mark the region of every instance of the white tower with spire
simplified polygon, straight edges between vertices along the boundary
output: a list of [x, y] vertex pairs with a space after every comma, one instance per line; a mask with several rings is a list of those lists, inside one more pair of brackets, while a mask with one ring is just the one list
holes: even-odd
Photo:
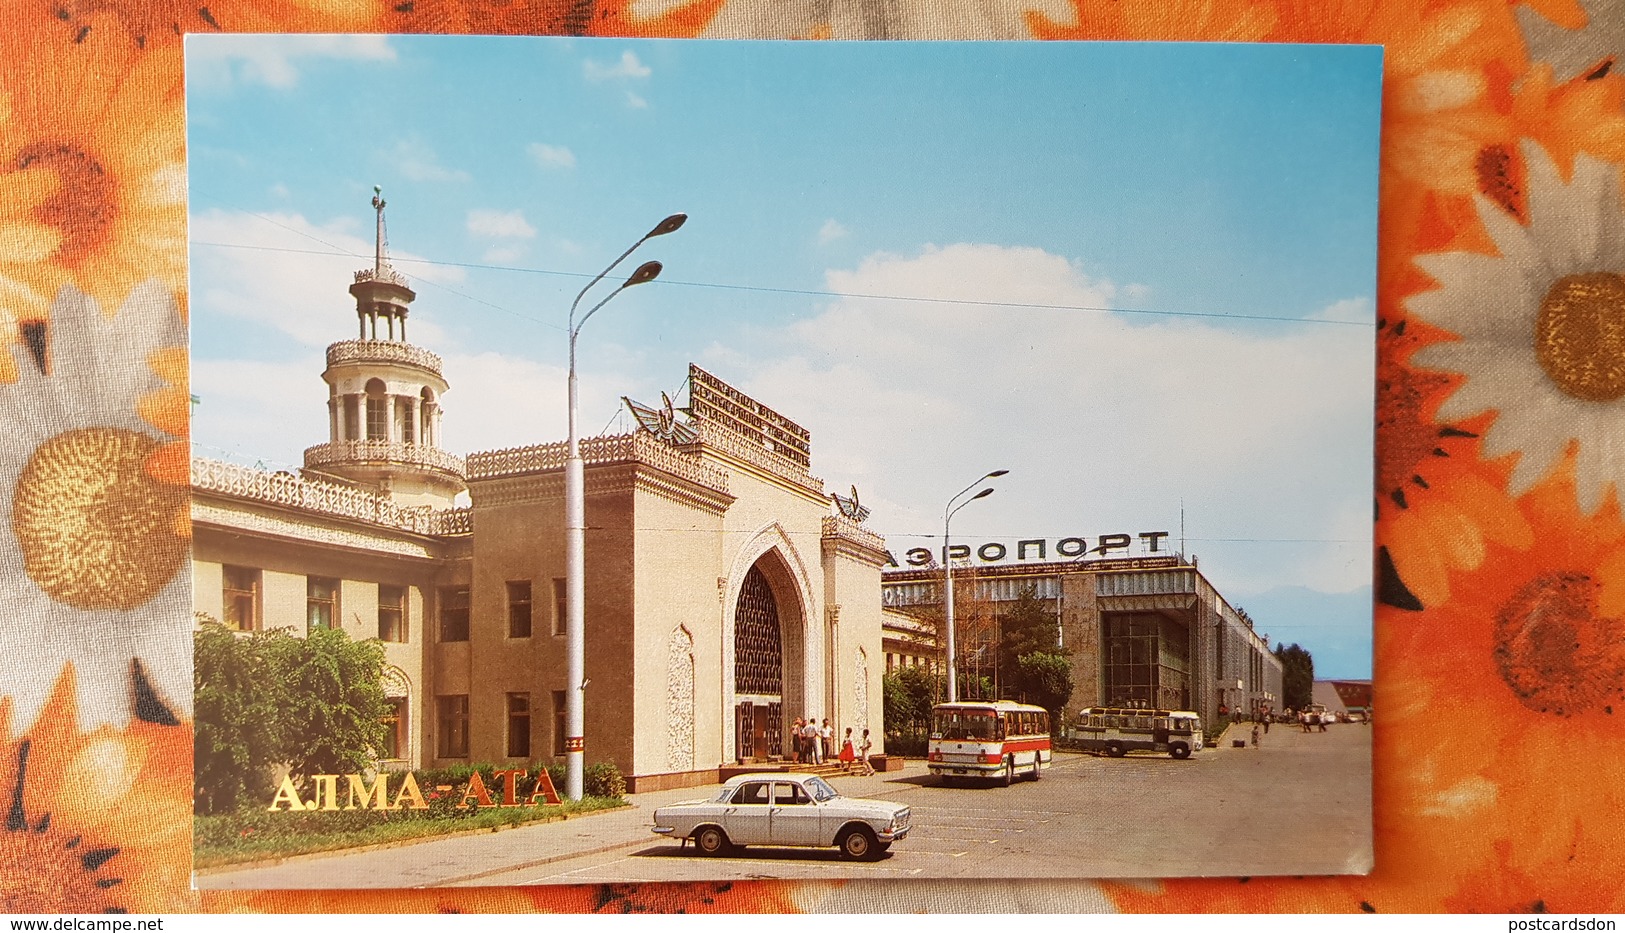
[[389, 264], [381, 189], [375, 187], [376, 239], [374, 267], [356, 272], [349, 292], [355, 299], [359, 325], [359, 339], [337, 342], [327, 347], [323, 378], [329, 387], [330, 441], [305, 450], [305, 472], [331, 475], [384, 492], [401, 504], [446, 507], [466, 489], [464, 460], [441, 449], [441, 399], [448, 388], [438, 356], [406, 342], [406, 320], [415, 294], [404, 277]]

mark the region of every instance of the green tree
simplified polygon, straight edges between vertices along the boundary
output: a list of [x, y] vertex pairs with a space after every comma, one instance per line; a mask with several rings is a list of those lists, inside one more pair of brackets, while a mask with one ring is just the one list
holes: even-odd
[[922, 740], [929, 734], [932, 710], [942, 691], [941, 678], [920, 667], [905, 667], [883, 676], [884, 712], [884, 727], [888, 739], [895, 738]]
[[285, 764], [297, 780], [311, 774], [363, 773], [371, 768], [387, 734], [383, 720], [387, 707], [380, 681], [385, 661], [382, 645], [375, 641], [354, 642], [342, 630], [316, 629], [301, 639], [284, 630], [242, 635], [201, 614], [202, 625], [194, 634], [194, 729], [195, 811], [209, 813], [265, 804], [272, 792], [272, 768]]
[[194, 633], [194, 734], [195, 810], [204, 813], [234, 810], [252, 801], [270, 797], [270, 767], [279, 759], [281, 720], [279, 713], [282, 686], [263, 649], [269, 636], [261, 633], [245, 636], [236, 634], [205, 614], [198, 614], [202, 627]]
[[1283, 702], [1286, 708], [1300, 710], [1311, 704], [1313, 695], [1314, 665], [1311, 653], [1296, 643], [1283, 647], [1279, 642], [1273, 652], [1283, 665]]
[[[1036, 596], [1034, 589], [1028, 586], [1005, 610], [1000, 620], [1000, 635], [998, 647], [998, 681], [1005, 693], [1033, 697], [1053, 691], [1054, 684], [1044, 683], [1054, 665], [1039, 661], [1036, 666], [1024, 667], [1021, 660], [1026, 656], [1040, 654], [1059, 656], [1059, 621], [1051, 603]], [[1070, 697], [1070, 684], [1066, 693]]]
[[339, 628], [313, 628], [304, 639], [285, 635], [268, 643], [268, 658], [284, 684], [284, 701], [279, 712], [283, 718], [281, 758], [295, 775], [360, 773], [371, 767], [386, 737], [386, 699], [380, 682], [386, 658], [381, 644], [375, 640], [355, 642]]
[[1019, 677], [1025, 688], [1023, 694], [1027, 702], [1044, 707], [1051, 714], [1051, 731], [1060, 731], [1064, 722], [1064, 708], [1073, 693], [1071, 660], [1057, 651], [1036, 651], [1022, 656], [1018, 659]]

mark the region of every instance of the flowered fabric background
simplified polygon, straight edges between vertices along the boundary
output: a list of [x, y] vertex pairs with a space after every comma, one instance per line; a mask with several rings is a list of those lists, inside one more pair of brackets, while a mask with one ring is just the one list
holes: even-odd
[[[0, 50], [0, 340], [0, 595], [0, 911], [908, 911], [924, 909], [1187, 911], [1625, 911], [1625, 743], [1625, 529], [1619, 501], [1625, 482], [1625, 62], [1625, 11], [1617, 0], [692, 0], [10, 0]], [[832, 38], [1116, 39], [1381, 43], [1386, 46], [1378, 309], [1376, 727], [1377, 870], [1370, 877], [1060, 884], [806, 883], [643, 885], [389, 893], [191, 893], [190, 782], [186, 311], [182, 35], [200, 31], [415, 32]]]

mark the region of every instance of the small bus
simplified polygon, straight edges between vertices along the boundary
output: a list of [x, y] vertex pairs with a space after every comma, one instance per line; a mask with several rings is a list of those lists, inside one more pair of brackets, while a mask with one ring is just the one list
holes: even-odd
[[1203, 727], [1199, 714], [1195, 712], [1137, 708], [1094, 707], [1081, 710], [1072, 734], [1073, 740], [1084, 750], [1119, 757], [1136, 750], [1164, 752], [1177, 759], [1184, 759], [1204, 747]]
[[1037, 780], [1052, 761], [1049, 713], [1041, 707], [1006, 701], [966, 701], [938, 704], [933, 709], [932, 732], [928, 752], [928, 765], [931, 773], [940, 777], [945, 786], [956, 784], [962, 779], [991, 778], [1008, 786], [1019, 776]]

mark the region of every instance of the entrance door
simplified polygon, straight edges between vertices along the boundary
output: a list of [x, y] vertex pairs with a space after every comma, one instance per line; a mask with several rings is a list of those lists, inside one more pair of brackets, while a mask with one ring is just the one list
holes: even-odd
[[754, 760], [755, 751], [754, 736], [754, 720], [753, 703], [746, 701], [739, 704], [736, 713], [736, 757], [741, 762]]
[[753, 706], [752, 738], [758, 757], [764, 759], [771, 756], [768, 735], [769, 707], [765, 705]]
[[764, 760], [781, 753], [779, 738], [781, 727], [777, 717], [782, 715], [783, 669], [780, 623], [776, 602], [765, 575], [754, 565], [745, 575], [735, 608], [735, 696], [750, 696], [754, 699], [740, 702], [738, 708], [736, 751], [741, 760]]

